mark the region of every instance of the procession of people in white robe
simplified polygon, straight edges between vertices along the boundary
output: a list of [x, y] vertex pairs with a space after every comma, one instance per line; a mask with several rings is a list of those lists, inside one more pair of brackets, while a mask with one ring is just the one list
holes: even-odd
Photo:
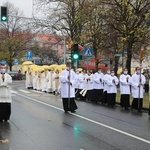
[[[72, 84], [70, 87], [70, 98], [74, 97], [77, 99], [90, 101], [96, 103], [101, 102], [102, 104], [106, 104], [111, 107], [113, 107], [116, 103], [116, 95], [118, 91], [119, 88], [120, 92], [120, 104], [122, 108], [127, 109], [131, 106], [132, 109], [138, 109], [138, 108], [142, 109], [145, 78], [141, 73], [141, 71], [139, 74], [139, 67], [137, 67], [134, 74], [132, 76], [128, 74], [127, 69], [125, 68], [120, 76], [120, 77], [115, 76], [114, 71], [112, 70], [107, 70], [106, 74], [102, 73], [102, 71], [100, 68], [97, 72], [93, 73], [92, 70], [85, 71], [80, 69], [75, 71], [71, 70], [71, 76]], [[49, 93], [53, 93], [56, 95], [60, 94], [62, 98], [66, 98], [68, 95], [67, 91], [68, 93], [67, 84], [68, 86], [67, 79], [68, 73], [67, 69], [66, 69], [61, 72], [58, 70], [53, 70], [55, 69], [50, 70], [46, 69], [42, 72], [33, 72], [29, 69], [26, 74], [26, 88], [30, 88], [32, 85], [33, 89]], [[130, 95], [132, 95], [133, 99], [132, 103], [130, 105]], [[75, 93], [72, 92], [74, 91]]]

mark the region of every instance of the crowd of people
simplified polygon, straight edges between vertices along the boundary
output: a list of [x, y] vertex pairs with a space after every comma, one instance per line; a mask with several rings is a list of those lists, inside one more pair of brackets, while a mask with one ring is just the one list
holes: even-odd
[[[141, 112], [143, 105], [143, 96], [144, 91], [148, 93], [149, 87], [149, 79], [146, 78], [145, 74], [141, 72], [141, 68], [136, 66], [134, 75], [129, 75], [127, 70], [128, 69], [124, 68], [122, 74], [118, 77], [115, 75], [114, 70], [109, 70], [104, 74], [100, 68], [96, 73], [91, 70], [86, 71], [80, 68], [74, 71], [71, 67], [66, 67], [66, 69], [62, 71], [55, 69], [48, 70], [46, 67], [43, 72], [31, 72], [30, 67], [26, 73], [26, 88], [32, 88], [35, 90], [44, 91], [42, 92], [52, 93], [56, 95], [60, 94], [63, 100], [64, 111], [67, 112], [66, 103], [69, 102], [65, 99], [69, 99], [74, 105], [74, 109], [70, 111], [74, 112], [77, 107], [75, 103], [72, 99], [80, 100], [85, 101], [89, 101], [95, 103], [100, 103], [109, 107], [114, 107], [116, 103], [116, 95], [119, 89], [120, 91], [120, 104], [123, 109], [128, 110], [130, 107], [130, 96], [134, 97], [131, 104], [131, 110], [136, 109]], [[71, 70], [68, 72], [68, 68]], [[149, 77], [149, 71], [148, 74]]]

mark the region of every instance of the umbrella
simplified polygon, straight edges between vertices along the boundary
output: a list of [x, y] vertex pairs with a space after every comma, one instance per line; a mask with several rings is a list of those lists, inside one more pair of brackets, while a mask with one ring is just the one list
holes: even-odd
[[122, 72], [122, 68], [119, 68], [117, 72], [117, 74], [121, 74]]
[[40, 66], [45, 69], [50, 69], [50, 66], [46, 65], [42, 65], [44, 66]]
[[38, 66], [32, 69], [33, 73], [34, 72], [38, 71], [36, 72], [40, 72], [44, 71], [44, 68], [40, 67], [42, 66]]
[[54, 64], [52, 65], [50, 65], [49, 69], [54, 69], [58, 66], [60, 65]]
[[56, 72], [57, 70], [61, 73], [62, 72], [62, 68], [59, 66], [58, 65], [55, 69]]
[[33, 64], [34, 65], [30, 65], [30, 69], [37, 67], [37, 65]]
[[21, 64], [23, 65], [32, 65], [34, 63], [31, 61], [26, 61]]
[[79, 72], [83, 70], [82, 68], [79, 68], [77, 69]]
[[63, 70], [66, 69], [66, 64], [62, 64], [58, 66]]
[[23, 73], [27, 71], [28, 70], [28, 66], [23, 66], [21, 70], [22, 70]]

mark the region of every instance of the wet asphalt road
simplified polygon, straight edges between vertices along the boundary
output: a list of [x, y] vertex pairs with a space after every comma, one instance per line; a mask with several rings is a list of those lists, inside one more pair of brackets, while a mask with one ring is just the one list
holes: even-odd
[[51, 94], [25, 89], [23, 80], [22, 82], [15, 81], [12, 85], [12, 96], [13, 100], [12, 107], [12, 112], [11, 117], [9, 122], [4, 122], [0, 123], [0, 139], [7, 139], [10, 141], [7, 143], [0, 143], [0, 150], [150, 150], [150, 118], [147, 113], [138, 114], [136, 110], [132, 112], [123, 110], [118, 106], [114, 108], [110, 108], [96, 104], [89, 103], [85, 102], [77, 101], [78, 109], [76, 114], [66, 114], [63, 112], [61, 99], [59, 96], [55, 96]]

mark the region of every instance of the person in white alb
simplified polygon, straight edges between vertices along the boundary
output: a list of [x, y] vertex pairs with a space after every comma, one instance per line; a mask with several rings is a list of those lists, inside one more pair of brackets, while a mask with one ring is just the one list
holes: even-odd
[[101, 69], [99, 69], [98, 72], [96, 72], [93, 76], [93, 101], [97, 103], [97, 102], [101, 102], [102, 104], [103, 94], [103, 87], [104, 89], [103, 84], [103, 76], [104, 76], [102, 72], [101, 73]]
[[116, 75], [115, 77], [114, 70], [112, 70], [110, 75], [108, 76], [107, 81], [108, 88], [107, 91], [107, 105], [113, 107], [115, 105], [116, 101], [117, 86], [119, 82], [118, 78], [117, 77]]
[[79, 70], [77, 69], [75, 73], [76, 75], [75, 88], [75, 98], [76, 100], [79, 99], [79, 83], [80, 85], [79, 78]]
[[11, 92], [11, 88], [9, 84], [13, 83], [12, 82], [12, 78], [7, 72], [6, 74], [5, 66], [2, 66], [1, 64], [0, 69], [0, 121], [6, 121], [6, 122], [10, 119], [11, 111], [11, 105], [12, 101]]
[[47, 92], [51, 92], [50, 93], [54, 92], [54, 79], [53, 75], [54, 73], [54, 69], [51, 69], [51, 72], [50, 70], [46, 78], [46, 79], [48, 83], [47, 84]]
[[53, 73], [54, 85], [54, 95], [58, 95], [60, 91], [60, 73], [59, 69], [56, 69], [54, 75]]
[[26, 73], [26, 80], [25, 85], [26, 83], [26, 88], [31, 89], [29, 88], [33, 88], [33, 84], [32, 73], [29, 67], [28, 68], [28, 69]]
[[145, 76], [141, 73], [141, 69], [140, 67], [136, 67], [136, 73], [132, 75], [131, 79], [132, 85], [132, 95], [133, 99], [131, 107], [131, 110], [136, 109], [139, 111], [137, 112], [143, 112], [141, 111], [143, 104], [143, 99], [144, 89], [144, 85], [146, 81]]
[[85, 92], [85, 94], [86, 100], [89, 101], [93, 102], [93, 71], [91, 70], [86, 72], [88, 73], [87, 74], [85, 78], [85, 89], [82, 95], [84, 95]]
[[38, 71], [37, 76], [37, 90], [40, 91], [42, 90], [41, 81], [41, 73], [42, 75], [41, 71]]
[[48, 69], [46, 68], [44, 68], [44, 72], [41, 73], [41, 88], [43, 92], [46, 92], [47, 88], [47, 86], [48, 82], [47, 82], [46, 78], [48, 74]]
[[75, 113], [75, 111], [77, 108], [77, 106], [75, 102], [75, 90], [74, 83], [75, 85], [76, 76], [75, 72], [72, 70], [71, 69], [71, 63], [69, 62], [67, 62], [66, 67], [66, 69], [62, 71], [60, 77], [61, 93], [62, 100], [63, 104], [63, 108], [66, 114], [68, 111], [72, 111], [70, 112]]
[[37, 71], [35, 71], [33, 72], [32, 73], [33, 85], [33, 89], [36, 90], [37, 90]]
[[107, 104], [107, 91], [109, 87], [108, 88], [107, 80], [108, 82], [108, 78], [110, 75], [110, 70], [108, 69], [106, 74], [104, 74], [103, 79], [103, 83], [104, 87], [103, 94], [102, 104]]
[[78, 78], [79, 82], [79, 90], [78, 88], [79, 92], [79, 97], [81, 101], [82, 99], [84, 101], [85, 100], [85, 96], [81, 96], [83, 95], [81, 94], [80, 93], [85, 87], [85, 78], [87, 74], [86, 74], [85, 70], [82, 71], [81, 69], [79, 72], [79, 80]]
[[121, 107], [125, 109], [126, 111], [130, 105], [130, 95], [131, 91], [130, 93], [131, 89], [130, 91], [131, 87], [130, 89], [131, 83], [131, 77], [128, 73], [128, 72], [127, 68], [124, 68], [123, 70], [123, 74], [121, 74], [119, 78], [120, 84], [120, 95], [121, 93], [120, 103]]

